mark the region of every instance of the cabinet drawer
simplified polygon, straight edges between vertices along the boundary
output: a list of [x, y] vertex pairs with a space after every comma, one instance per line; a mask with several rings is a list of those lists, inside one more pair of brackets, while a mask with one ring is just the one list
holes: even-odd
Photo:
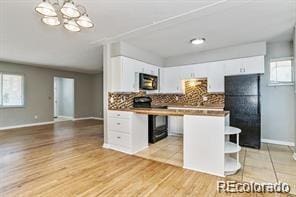
[[131, 147], [131, 142], [130, 135], [128, 134], [121, 133], [119, 132], [111, 131], [108, 133], [109, 143], [116, 146], [126, 147], [127, 148]]
[[131, 118], [132, 114], [132, 112], [117, 111], [109, 111], [108, 114], [109, 117], [118, 118], [127, 119]]
[[126, 133], [130, 133], [130, 121], [129, 119], [113, 118], [109, 118], [108, 121], [108, 130], [117, 131]]

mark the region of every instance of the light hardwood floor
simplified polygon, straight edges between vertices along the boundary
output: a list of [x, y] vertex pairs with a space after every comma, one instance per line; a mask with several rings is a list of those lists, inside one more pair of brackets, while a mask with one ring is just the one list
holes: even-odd
[[[240, 155], [240, 162], [242, 165], [242, 169], [236, 174], [226, 178], [242, 182], [249, 182], [264, 183], [273, 182], [271, 183], [280, 182], [284, 182], [288, 183], [291, 187], [291, 193], [296, 194], [296, 161], [292, 158], [293, 152], [292, 147], [279, 145], [267, 144], [263, 143], [260, 150], [253, 149], [249, 148], [242, 148]], [[144, 158], [166, 163], [181, 167], [183, 166], [183, 138], [179, 136], [168, 136], [168, 137], [154, 144], [150, 144], [149, 148], [148, 148], [138, 153], [136, 155]]]
[[[71, 196], [263, 196], [254, 194], [233, 194], [217, 193], [216, 188], [217, 180], [224, 180], [217, 177], [187, 170], [171, 165], [121, 153], [114, 151], [101, 148], [103, 141], [103, 127], [102, 122], [93, 120], [84, 120], [86, 121], [68, 122], [62, 122], [51, 125], [0, 131], [0, 196]], [[285, 165], [278, 164], [278, 168], [286, 171]], [[274, 156], [282, 158], [281, 153]], [[265, 194], [264, 196], [275, 196], [273, 194]]]

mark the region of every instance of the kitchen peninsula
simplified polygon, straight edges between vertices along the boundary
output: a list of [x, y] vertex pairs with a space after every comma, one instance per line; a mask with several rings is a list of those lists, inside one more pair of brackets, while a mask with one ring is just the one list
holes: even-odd
[[146, 108], [138, 109], [131, 108], [129, 109], [108, 110], [108, 144], [105, 144], [104, 147], [130, 154], [134, 154], [148, 147], [148, 115], [182, 116], [183, 116], [184, 133], [183, 136], [184, 141], [183, 143], [184, 161], [183, 166], [184, 168], [219, 176], [225, 176], [225, 169], [231, 166], [231, 169], [227, 169], [227, 171], [237, 171], [240, 167], [235, 160], [231, 160], [230, 163], [225, 163], [225, 129], [229, 124], [229, 112], [225, 111], [203, 110], [172, 109]]

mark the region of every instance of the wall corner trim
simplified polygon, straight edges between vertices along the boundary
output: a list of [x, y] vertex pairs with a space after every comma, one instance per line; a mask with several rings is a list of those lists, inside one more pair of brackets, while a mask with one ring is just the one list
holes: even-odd
[[266, 143], [273, 144], [282, 145], [291, 146], [295, 146], [295, 143], [293, 142], [282, 141], [267, 139], [261, 139], [261, 142]]

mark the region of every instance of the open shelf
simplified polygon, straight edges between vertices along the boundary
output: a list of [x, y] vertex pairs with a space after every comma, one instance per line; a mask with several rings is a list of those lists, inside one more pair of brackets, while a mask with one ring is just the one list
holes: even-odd
[[225, 135], [232, 135], [241, 133], [241, 129], [229, 126], [226, 126], [225, 129]]
[[227, 141], [226, 143], [225, 141], [224, 152], [225, 153], [236, 153], [240, 151], [241, 149], [242, 148], [238, 145], [234, 143]]
[[237, 161], [237, 160], [228, 156], [226, 157], [225, 158], [224, 167], [225, 175], [230, 175], [234, 174], [241, 168], [241, 164], [238, 162]]

